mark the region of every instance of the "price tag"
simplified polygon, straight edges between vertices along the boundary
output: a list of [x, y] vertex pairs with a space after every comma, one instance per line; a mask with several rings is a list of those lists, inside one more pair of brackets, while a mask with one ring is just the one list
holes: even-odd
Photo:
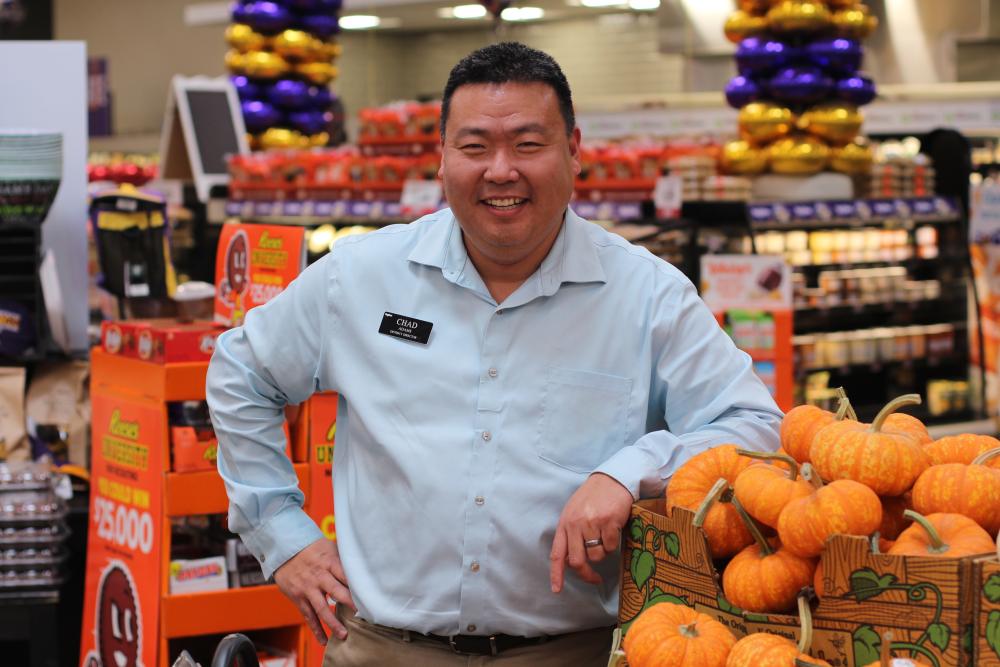
[[443, 193], [440, 181], [432, 180], [408, 179], [404, 181], [400, 202], [402, 216], [421, 216], [438, 210], [442, 201]]
[[679, 217], [682, 203], [682, 194], [683, 182], [681, 177], [669, 175], [659, 177], [656, 182], [654, 192], [654, 200], [657, 216], [660, 220]]

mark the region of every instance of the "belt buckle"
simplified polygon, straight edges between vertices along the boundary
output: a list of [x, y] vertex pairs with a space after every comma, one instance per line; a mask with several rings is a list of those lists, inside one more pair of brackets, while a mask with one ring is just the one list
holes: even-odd
[[[448, 638], [450, 646], [455, 653], [460, 654], [490, 655], [495, 656], [499, 653], [496, 641], [496, 635], [491, 635], [486, 637], [463, 635], [453, 635]], [[488, 642], [489, 650], [485, 649]]]

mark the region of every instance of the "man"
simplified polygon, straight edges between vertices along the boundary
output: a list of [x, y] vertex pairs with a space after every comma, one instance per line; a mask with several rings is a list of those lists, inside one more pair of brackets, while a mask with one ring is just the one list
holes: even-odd
[[[317, 637], [324, 642], [323, 622], [337, 637], [326, 648], [330, 665], [462, 665], [485, 662], [507, 665], [604, 665], [617, 609], [620, 532], [635, 498], [662, 494], [672, 471], [692, 455], [726, 441], [757, 449], [777, 449], [780, 412], [752, 370], [749, 358], [735, 348], [684, 277], [668, 264], [577, 217], [568, 207], [579, 165], [580, 130], [576, 128], [569, 86], [554, 59], [520, 44], [503, 42], [471, 53], [452, 70], [442, 98], [442, 179], [450, 208], [413, 223], [343, 240], [272, 302], [247, 314], [246, 325], [220, 336], [209, 372], [208, 396], [220, 442], [219, 468], [231, 498], [230, 523], [286, 595], [297, 604]], [[329, 543], [303, 512], [295, 476], [282, 451], [281, 407], [300, 402], [318, 389], [341, 393], [333, 480], [339, 541]]]

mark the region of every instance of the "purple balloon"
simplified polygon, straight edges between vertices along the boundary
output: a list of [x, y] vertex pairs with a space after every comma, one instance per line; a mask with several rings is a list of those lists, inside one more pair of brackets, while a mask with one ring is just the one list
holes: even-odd
[[246, 23], [249, 17], [247, 5], [240, 0], [236, 0], [231, 6], [230, 10], [232, 21], [235, 23]]
[[792, 49], [785, 43], [777, 40], [754, 37], [748, 37], [740, 42], [736, 51], [736, 62], [740, 74], [747, 76], [765, 73], [783, 66], [789, 63], [794, 54]]
[[320, 132], [325, 129], [326, 123], [322, 113], [317, 111], [298, 111], [288, 114], [288, 120], [293, 127], [303, 133], [308, 135], [312, 135]]
[[267, 94], [269, 101], [276, 106], [288, 109], [300, 109], [309, 103], [309, 85], [301, 81], [290, 79], [281, 79], [273, 84]]
[[275, 107], [266, 102], [255, 100], [250, 100], [241, 103], [242, 112], [247, 130], [251, 132], [260, 132], [277, 124], [281, 120], [281, 115]]
[[828, 70], [832, 73], [851, 75], [855, 73], [861, 66], [863, 59], [863, 49], [858, 41], [845, 38], [834, 38], [830, 39], [821, 39], [811, 43], [806, 48], [806, 53], [809, 59], [817, 66]]
[[813, 67], [792, 66], [782, 69], [770, 80], [769, 87], [772, 96], [781, 101], [790, 104], [808, 104], [816, 102], [829, 95], [833, 88], [833, 81], [820, 69]]
[[760, 99], [762, 92], [759, 85], [752, 79], [743, 75], [739, 75], [730, 80], [725, 89], [725, 93], [728, 103], [734, 108], [739, 109], [750, 103]]
[[285, 4], [302, 13], [309, 13], [325, 11], [339, 10], [342, 6], [343, 0], [284, 0]]
[[257, 0], [246, 7], [246, 23], [259, 33], [266, 34], [275, 34], [289, 27], [292, 21], [292, 14], [283, 6], [269, 0]]
[[328, 14], [314, 14], [301, 17], [299, 22], [303, 30], [321, 39], [326, 40], [340, 31], [338, 19], [335, 14], [330, 13]]
[[865, 105], [873, 101], [877, 94], [875, 83], [869, 77], [858, 74], [837, 81], [836, 86], [836, 94], [838, 98], [857, 106]]
[[322, 86], [311, 86], [308, 93], [309, 97], [309, 104], [315, 109], [322, 111], [327, 110], [331, 105], [333, 100], [333, 96], [329, 88]]
[[231, 81], [234, 86], [241, 101], [245, 101], [260, 98], [262, 93], [261, 86], [246, 77], [242, 75], [231, 76]]

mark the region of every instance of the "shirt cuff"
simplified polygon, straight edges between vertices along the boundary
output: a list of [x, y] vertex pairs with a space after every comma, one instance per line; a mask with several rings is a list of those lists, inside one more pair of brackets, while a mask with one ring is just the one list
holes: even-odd
[[265, 579], [269, 581], [279, 567], [306, 547], [319, 539], [326, 538], [312, 519], [299, 507], [293, 506], [285, 509], [251, 532], [241, 536], [246, 547], [259, 561]]
[[630, 446], [620, 450], [603, 464], [592, 472], [606, 474], [621, 484], [632, 494], [633, 500], [638, 500], [640, 496], [640, 487], [644, 477], [644, 471], [655, 470], [656, 466], [652, 463], [648, 452], [638, 447]]

